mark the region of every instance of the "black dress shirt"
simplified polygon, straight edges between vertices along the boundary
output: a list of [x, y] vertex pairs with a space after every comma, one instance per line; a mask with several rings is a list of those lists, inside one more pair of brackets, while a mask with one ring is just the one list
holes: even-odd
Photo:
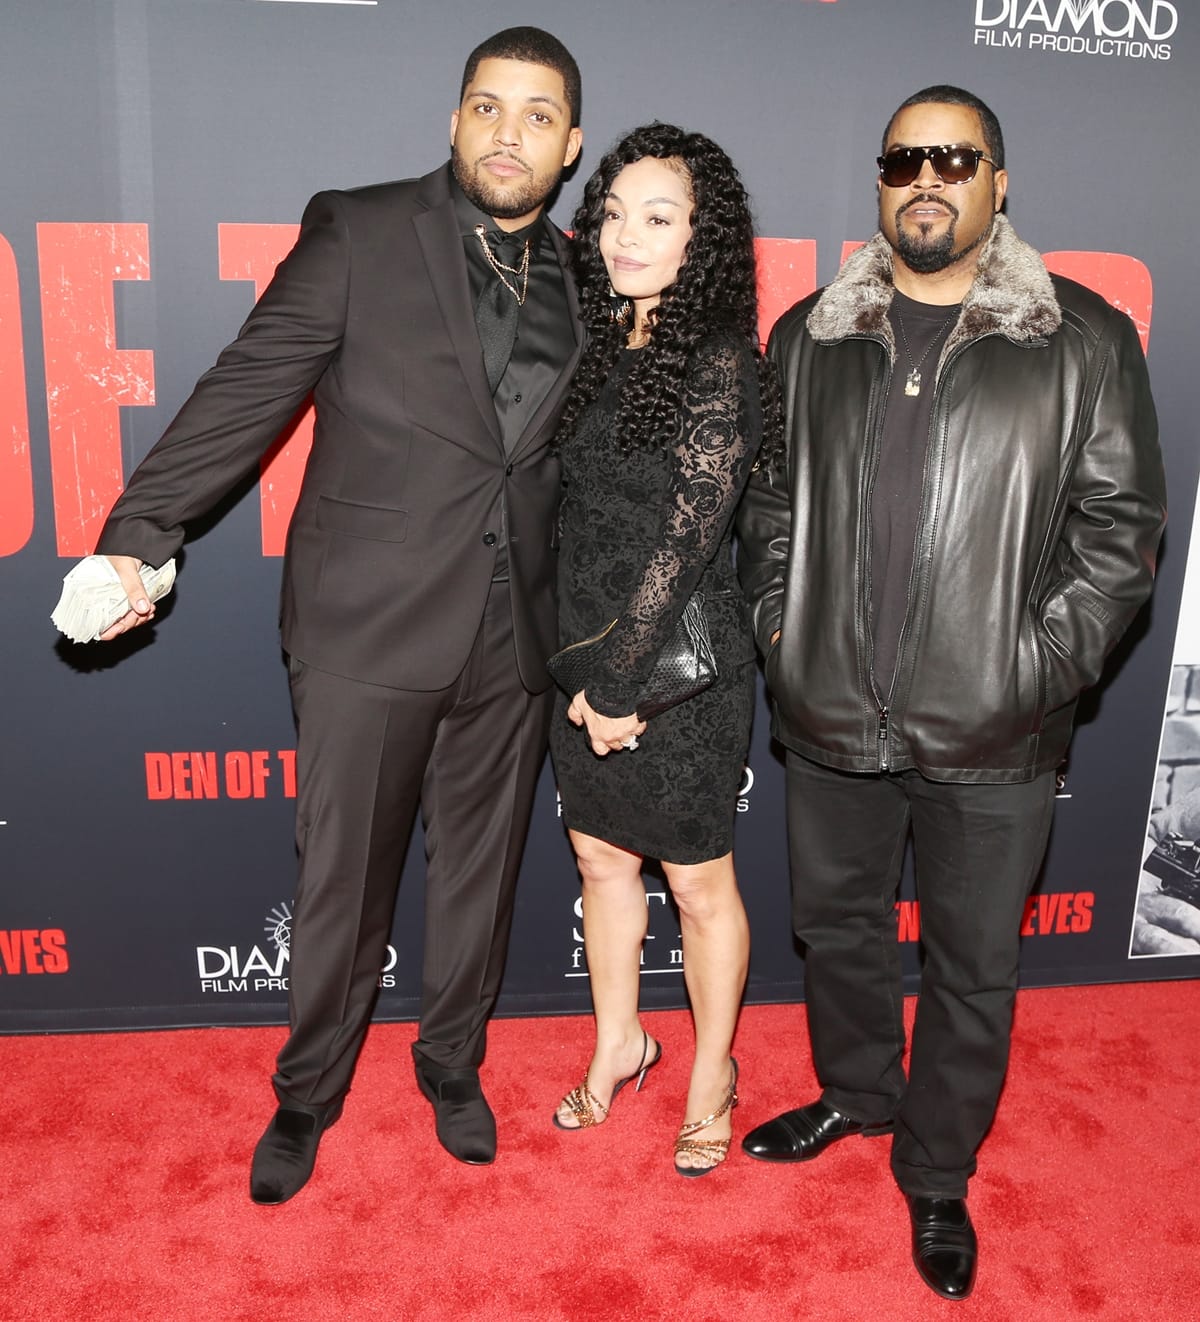
[[[506, 451], [511, 451], [521, 433], [560, 376], [573, 351], [575, 344], [560, 262], [546, 231], [544, 217], [540, 217], [512, 237], [530, 240], [529, 280], [525, 300], [519, 311], [517, 336], [509, 363], [493, 397]], [[497, 278], [483, 253], [474, 228], [481, 223], [489, 232], [499, 229], [494, 219], [483, 213], [468, 200], [456, 183], [452, 183], [455, 208], [464, 245], [473, 302], [477, 301], [487, 282]]]

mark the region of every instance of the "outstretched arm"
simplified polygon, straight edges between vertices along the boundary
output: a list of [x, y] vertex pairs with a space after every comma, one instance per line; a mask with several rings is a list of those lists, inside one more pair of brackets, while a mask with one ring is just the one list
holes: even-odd
[[154, 617], [136, 571], [140, 563], [163, 565], [182, 545], [185, 523], [207, 512], [252, 469], [314, 386], [340, 346], [344, 328], [349, 259], [346, 229], [336, 194], [317, 194], [306, 208], [299, 237], [233, 342], [204, 376], [165, 433], [134, 472], [101, 533], [96, 551], [108, 555], [129, 594], [130, 610], [102, 636], [109, 639]]

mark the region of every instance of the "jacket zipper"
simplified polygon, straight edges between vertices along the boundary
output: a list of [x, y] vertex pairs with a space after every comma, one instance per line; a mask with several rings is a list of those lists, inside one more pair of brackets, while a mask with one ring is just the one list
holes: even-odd
[[877, 737], [881, 772], [887, 772], [890, 766], [889, 724], [891, 702], [902, 666], [904, 647], [908, 635], [918, 576], [929, 503], [929, 464], [938, 424], [938, 408], [941, 389], [953, 363], [970, 345], [978, 342], [978, 338], [956, 348], [943, 365], [934, 382], [934, 396], [930, 419], [925, 468], [923, 474], [921, 500], [914, 543], [914, 554], [910, 575], [906, 608], [897, 645], [896, 666], [887, 698], [881, 698], [875, 681], [872, 650], [872, 687], [879, 710], [879, 720]]
[[[887, 772], [890, 767], [890, 752], [888, 740], [889, 702], [880, 694], [874, 671], [874, 640], [870, 617], [871, 579], [873, 564], [871, 537], [868, 532], [865, 550], [865, 557], [867, 568], [863, 611], [864, 633], [868, 641], [868, 657], [867, 678], [878, 712], [877, 750], [880, 772]], [[869, 518], [878, 465], [879, 435], [882, 427], [883, 415], [879, 404], [880, 384], [877, 380], [873, 389], [871, 406], [874, 410], [874, 426], [872, 432], [872, 469], [867, 489], [865, 509]], [[876, 342], [883, 346], [883, 341], [876, 338]]]

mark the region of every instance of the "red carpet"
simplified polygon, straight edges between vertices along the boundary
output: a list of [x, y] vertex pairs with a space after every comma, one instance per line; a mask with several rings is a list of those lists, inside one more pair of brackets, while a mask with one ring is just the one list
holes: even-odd
[[[549, 1115], [587, 1062], [589, 1022], [580, 1018], [500, 1021], [494, 1025], [484, 1081], [500, 1122], [501, 1157], [492, 1168], [464, 1168], [441, 1151], [409, 1066], [410, 1024], [374, 1028], [343, 1120], [325, 1137], [313, 1182], [289, 1205], [258, 1209], [246, 1197], [248, 1158], [273, 1105], [267, 1078], [281, 1029], [0, 1038], [3, 1198], [0, 1208], [0, 1319], [152, 1319], [156, 1322], [505, 1319], [610, 1320], [893, 1322], [958, 1316], [964, 1322], [1200, 1319], [1200, 981], [1022, 992], [1009, 1084], [970, 1196], [983, 1251], [976, 1293], [965, 1304], [940, 1301], [921, 1284], [909, 1261], [907, 1216], [887, 1170], [887, 1140], [850, 1138], [811, 1165], [778, 1169], [735, 1155], [713, 1176], [687, 1182], [673, 1173], [669, 1151], [685, 1093], [691, 1027], [682, 1012], [647, 1016], [666, 1053], [641, 1094], [622, 1093], [607, 1126], [578, 1136], [553, 1129]], [[747, 1009], [737, 1039], [743, 1079], [734, 1135], [813, 1095], [801, 1006]]]

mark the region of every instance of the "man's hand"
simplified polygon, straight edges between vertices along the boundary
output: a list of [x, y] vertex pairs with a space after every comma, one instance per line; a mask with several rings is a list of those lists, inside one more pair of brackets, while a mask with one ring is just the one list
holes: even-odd
[[134, 557], [121, 555], [105, 556], [114, 568], [126, 593], [129, 610], [99, 636], [102, 641], [112, 640], [131, 629], [147, 623], [154, 617], [155, 608], [148, 598], [139, 572], [144, 562]]
[[1149, 826], [1149, 833], [1155, 841], [1161, 841], [1171, 834], [1193, 841], [1200, 839], [1200, 787], [1183, 795], [1168, 807], [1160, 810], [1152, 815]]
[[567, 715], [574, 725], [586, 727], [593, 750], [598, 756], [604, 756], [623, 747], [626, 741], [641, 735], [646, 730], [646, 723], [639, 720], [636, 714], [617, 718], [606, 717], [594, 711], [587, 701], [583, 690], [576, 694], [568, 708]]
[[1134, 928], [1132, 954], [1139, 955], [1184, 954], [1200, 955], [1200, 910], [1178, 898], [1161, 894], [1157, 890], [1147, 889], [1140, 894]]
[[[1175, 896], [1160, 894], [1161, 879], [1143, 870], [1139, 885], [1139, 894], [1131, 952], [1136, 955], [1200, 954], [1200, 908]], [[1194, 841], [1200, 836], [1200, 789], [1193, 789], [1168, 807], [1151, 814], [1148, 833], [1151, 841], [1159, 843], [1171, 835]]]

